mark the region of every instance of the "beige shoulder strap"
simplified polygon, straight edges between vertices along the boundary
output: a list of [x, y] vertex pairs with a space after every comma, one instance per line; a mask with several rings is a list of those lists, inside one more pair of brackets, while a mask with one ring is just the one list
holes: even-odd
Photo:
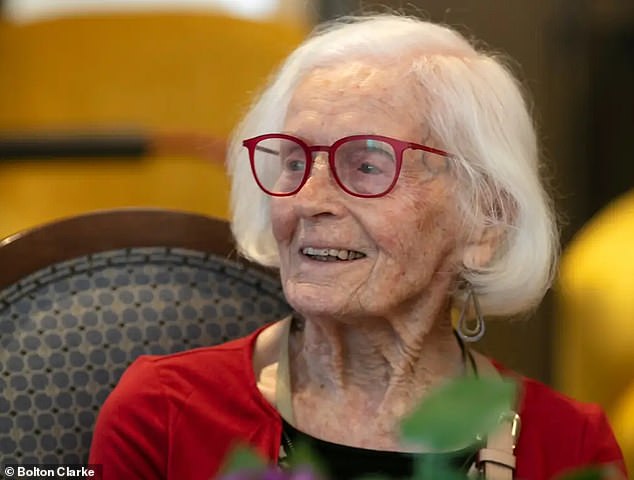
[[[520, 423], [520, 417], [514, 410], [513, 406], [509, 405], [509, 417], [502, 419], [498, 428], [488, 436], [486, 446], [479, 451], [476, 464], [482, 471], [486, 480], [512, 480], [516, 464], [516, 459], [514, 451], [519, 435]], [[493, 364], [484, 356], [474, 351], [470, 351], [476, 365], [478, 373], [484, 376], [502, 378]]]
[[276, 407], [281, 416], [291, 425], [295, 425], [292, 404], [290, 382], [289, 355], [289, 338], [291, 325], [293, 320], [291, 315], [281, 321], [284, 323], [281, 338], [277, 376], [275, 396], [276, 398]]

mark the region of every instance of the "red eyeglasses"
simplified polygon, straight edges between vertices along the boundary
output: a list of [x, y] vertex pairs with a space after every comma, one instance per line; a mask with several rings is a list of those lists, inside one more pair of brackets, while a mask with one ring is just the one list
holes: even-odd
[[428, 171], [435, 174], [446, 170], [449, 164], [447, 160], [453, 156], [449, 153], [432, 147], [378, 135], [354, 135], [339, 139], [330, 146], [322, 145], [307, 145], [303, 140], [287, 134], [273, 133], [258, 136], [243, 141], [243, 145], [248, 149], [252, 171], [257, 184], [266, 193], [273, 196], [290, 196], [296, 194], [309, 179], [315, 152], [327, 152], [331, 171], [336, 182], [346, 193], [356, 197], [371, 198], [384, 196], [392, 190], [400, 174], [404, 151], [409, 149], [423, 151], [422, 162]]

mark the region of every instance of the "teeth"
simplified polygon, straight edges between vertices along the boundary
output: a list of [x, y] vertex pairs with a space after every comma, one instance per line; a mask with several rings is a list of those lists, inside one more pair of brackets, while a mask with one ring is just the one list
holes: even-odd
[[332, 257], [332, 258], [342, 260], [351, 260], [364, 257], [365, 255], [362, 253], [346, 249], [318, 248], [306, 247], [301, 250], [303, 254], [315, 257], [320, 260], [325, 260]]

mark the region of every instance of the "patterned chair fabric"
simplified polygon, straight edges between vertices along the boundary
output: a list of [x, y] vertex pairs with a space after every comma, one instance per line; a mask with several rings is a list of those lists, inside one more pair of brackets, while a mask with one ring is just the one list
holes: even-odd
[[283, 317], [290, 312], [276, 279], [260, 271], [212, 254], [177, 248], [150, 247], [121, 249], [75, 258], [38, 271], [0, 292], [0, 457], [4, 463], [54, 464], [59, 463], [86, 463], [93, 427], [100, 407], [130, 363], [142, 354], [164, 354], [221, 343], [248, 334], [260, 326]]

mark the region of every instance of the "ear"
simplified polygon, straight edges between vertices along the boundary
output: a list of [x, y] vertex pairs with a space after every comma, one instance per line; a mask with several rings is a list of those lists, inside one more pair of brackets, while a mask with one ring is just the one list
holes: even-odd
[[477, 270], [487, 266], [491, 262], [502, 243], [505, 233], [504, 225], [490, 225], [475, 230], [465, 245], [463, 252], [463, 263], [464, 267], [470, 270]]
[[517, 209], [513, 197], [504, 191], [493, 190], [489, 193], [493, 198], [484, 205], [478, 216], [467, 240], [463, 252], [463, 264], [466, 269], [475, 270], [486, 268], [492, 262], [502, 246], [513, 222]]

